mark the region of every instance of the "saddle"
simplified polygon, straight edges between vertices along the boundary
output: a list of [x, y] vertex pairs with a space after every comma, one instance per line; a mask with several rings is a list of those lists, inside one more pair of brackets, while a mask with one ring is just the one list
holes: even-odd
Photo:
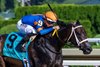
[[[25, 47], [26, 49], [26, 51], [22, 51], [20, 48], [22, 44], [20, 43], [25, 35], [15, 32], [13, 32], [9, 34], [8, 35], [5, 41], [3, 49], [3, 56], [5, 56], [17, 59], [23, 61], [24, 67], [30, 67], [29, 59], [30, 61], [28, 54], [28, 47], [33, 39], [31, 38], [33, 37], [30, 38], [28, 42], [27, 42]], [[27, 60], [27, 65], [26, 63]]]

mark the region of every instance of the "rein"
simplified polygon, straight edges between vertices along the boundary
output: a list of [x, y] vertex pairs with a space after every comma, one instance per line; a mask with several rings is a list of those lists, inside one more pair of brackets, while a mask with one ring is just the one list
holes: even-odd
[[61, 39], [58, 34], [58, 30], [56, 29], [55, 29], [52, 35], [53, 36], [56, 34], [59, 40], [64, 44], [65, 44], [65, 42], [61, 40]]

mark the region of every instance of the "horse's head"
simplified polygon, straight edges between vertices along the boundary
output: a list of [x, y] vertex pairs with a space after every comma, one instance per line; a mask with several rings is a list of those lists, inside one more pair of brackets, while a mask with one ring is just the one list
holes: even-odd
[[[80, 48], [79, 49], [83, 51], [84, 54], [90, 54], [92, 50], [91, 46], [88, 41], [87, 38], [87, 36], [85, 30], [82, 25], [81, 25], [79, 21], [78, 21], [74, 23], [67, 24], [66, 27], [63, 27], [62, 25], [61, 30], [60, 28], [58, 35], [59, 33], [60, 39], [64, 42], [70, 42], [76, 46]], [[61, 35], [62, 35], [62, 36], [61, 37]]]
[[87, 36], [85, 30], [82, 26], [78, 20], [77, 23], [76, 21], [73, 25], [72, 23], [70, 35], [67, 41], [69, 41], [73, 43], [74, 45], [78, 46], [80, 50], [82, 50], [84, 54], [90, 54], [92, 50], [91, 46], [88, 41], [87, 38]]

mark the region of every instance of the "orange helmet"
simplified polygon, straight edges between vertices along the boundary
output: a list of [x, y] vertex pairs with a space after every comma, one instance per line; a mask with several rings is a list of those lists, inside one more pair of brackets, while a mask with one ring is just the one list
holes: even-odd
[[45, 18], [48, 22], [49, 23], [51, 24], [56, 22], [57, 20], [57, 16], [54, 12], [50, 11], [49, 11], [45, 13]]

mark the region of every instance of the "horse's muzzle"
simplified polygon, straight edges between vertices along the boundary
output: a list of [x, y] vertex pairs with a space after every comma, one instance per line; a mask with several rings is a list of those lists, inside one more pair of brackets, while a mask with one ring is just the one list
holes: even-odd
[[82, 50], [83, 52], [83, 54], [90, 54], [92, 52], [92, 48], [90, 47], [88, 47]]

